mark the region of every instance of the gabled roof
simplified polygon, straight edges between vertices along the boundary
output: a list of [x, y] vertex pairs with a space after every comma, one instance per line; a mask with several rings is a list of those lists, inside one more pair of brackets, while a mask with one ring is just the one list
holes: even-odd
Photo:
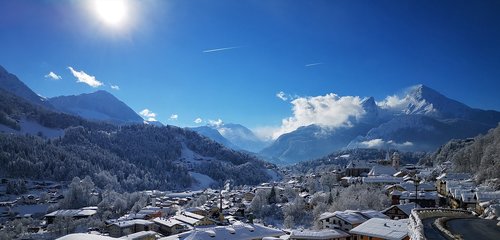
[[388, 211], [393, 208], [397, 208], [404, 212], [406, 215], [410, 216], [411, 212], [412, 209], [416, 208], [420, 208], [421, 207], [417, 204], [413, 203], [406, 203], [408, 204], [393, 205], [390, 207], [380, 212], [385, 213]]
[[387, 165], [382, 165], [378, 164], [373, 166], [368, 174], [368, 176], [376, 176], [385, 175], [392, 176], [397, 172], [395, 168], [391, 166]]
[[399, 240], [403, 239], [408, 236], [408, 221], [402, 220], [393, 220], [387, 219], [373, 218], [350, 230], [350, 234], [356, 234], [366, 236], [370, 236], [384, 239], [395, 240]]

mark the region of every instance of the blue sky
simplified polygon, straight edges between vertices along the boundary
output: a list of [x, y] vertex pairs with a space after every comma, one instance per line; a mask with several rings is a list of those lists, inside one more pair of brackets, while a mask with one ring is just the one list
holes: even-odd
[[[276, 0], [270, 1], [158, 0], [126, 1], [125, 16], [118, 25], [110, 25], [98, 16], [94, 1], [0, 0], [0, 65], [15, 74], [36, 92], [47, 97], [85, 93], [102, 89], [111, 92], [138, 112], [146, 108], [157, 114], [156, 118], [164, 123], [182, 126], [195, 126], [194, 120], [199, 117], [206, 121], [220, 119], [254, 128], [279, 126], [282, 120], [292, 115], [292, 103], [278, 99], [275, 94], [282, 91], [289, 96], [322, 96], [329, 93], [335, 93], [341, 96], [374, 96], [378, 101], [409, 86], [422, 83], [472, 107], [500, 110], [500, 13], [500, 1], [288, 1]], [[79, 83], [68, 67], [94, 77], [104, 85], [95, 88], [83, 83]], [[63, 78], [57, 81], [45, 76], [51, 71]], [[174, 113], [179, 117], [175, 120], [169, 119]], [[120, 90], [110, 88], [118, 85]]]

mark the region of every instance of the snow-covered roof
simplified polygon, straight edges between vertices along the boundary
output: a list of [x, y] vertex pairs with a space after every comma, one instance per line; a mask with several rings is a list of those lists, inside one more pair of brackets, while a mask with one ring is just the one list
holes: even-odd
[[84, 210], [78, 209], [69, 209], [65, 210], [58, 210], [45, 215], [45, 217], [88, 217], [93, 215], [97, 213], [97, 211], [96, 210], [88, 209]]
[[416, 208], [420, 208], [421, 207], [417, 204], [413, 203], [405, 203], [407, 204], [394, 205], [380, 212], [384, 213], [391, 209], [395, 207], [400, 209], [402, 211], [407, 215], [410, 216], [411, 212], [412, 209]]
[[408, 221], [398, 220], [383, 219], [377, 218], [372, 218], [349, 231], [352, 234], [375, 237], [384, 239], [395, 240], [399, 240], [403, 239], [408, 236]]
[[318, 239], [325, 240], [337, 238], [345, 238], [350, 237], [350, 234], [343, 231], [334, 229], [329, 229], [331, 230], [322, 230], [318, 231], [308, 230], [293, 230], [291, 233], [290, 238], [297, 239], [308, 239], [314, 240]]
[[[438, 198], [438, 193], [436, 192], [418, 192], [418, 199], [432, 200]], [[412, 191], [403, 191], [400, 197], [401, 200], [408, 199], [415, 199], [415, 195], [416, 195], [415, 191], [411, 192]]]
[[199, 223], [199, 220], [194, 218], [189, 217], [184, 215], [176, 215], [172, 217], [179, 221], [192, 225], [195, 225], [198, 221]]
[[362, 179], [364, 183], [399, 183], [403, 181], [403, 179], [398, 177], [395, 177], [387, 175], [382, 175], [380, 176], [375, 176], [363, 177]]
[[152, 220], [154, 221], [153, 222], [163, 226], [172, 227], [176, 225], [182, 225], [183, 223], [173, 218], [166, 219], [160, 218], [156, 218]]
[[126, 239], [130, 240], [143, 239], [146, 237], [153, 236], [155, 236], [157, 233], [153, 231], [142, 231], [135, 233], [124, 236], [119, 239]]
[[397, 172], [395, 168], [391, 166], [387, 165], [383, 165], [377, 164], [373, 166], [368, 174], [368, 176], [376, 176], [385, 175], [392, 176]]
[[243, 240], [260, 239], [266, 237], [275, 237], [280, 236], [285, 234], [280, 230], [263, 226], [258, 224], [245, 224], [238, 222], [234, 224], [229, 226], [205, 227], [199, 227], [187, 232], [162, 238], [160, 240], [200, 240], [211, 239], [209, 240], [218, 239], [236, 239]]
[[190, 212], [185, 211], [187, 212], [183, 212], [183, 216], [184, 215], [188, 217], [196, 219], [201, 220], [205, 217], [204, 216]]
[[132, 220], [122, 221], [111, 224], [120, 227], [129, 227], [135, 225], [149, 225], [154, 224], [153, 222], [146, 220], [138, 219], [134, 219]]
[[334, 216], [339, 218], [351, 224], [356, 224], [361, 223], [367, 220], [366, 218], [359, 214], [358, 213], [358, 212], [351, 210], [347, 210], [343, 211], [338, 211], [334, 212]]
[[500, 191], [491, 192], [487, 192], [479, 191], [475, 193], [475, 198], [480, 202], [484, 202], [493, 200], [500, 199]]
[[111, 238], [113, 237], [99, 235], [82, 233], [78, 233], [74, 234], [70, 234], [56, 239], [59, 240], [116, 240], [116, 238]]
[[[436, 189], [435, 185], [425, 182], [427, 183], [420, 183], [417, 187], [418, 191], [422, 191], [420, 190], [427, 191], [435, 191]], [[415, 184], [412, 182], [404, 182], [400, 184], [405, 190], [410, 191], [414, 191], [415, 189]]]

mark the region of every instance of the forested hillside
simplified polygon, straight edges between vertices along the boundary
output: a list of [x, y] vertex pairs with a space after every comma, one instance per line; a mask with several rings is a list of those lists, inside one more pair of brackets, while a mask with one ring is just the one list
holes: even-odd
[[474, 174], [478, 182], [482, 182], [488, 179], [500, 178], [500, 125], [495, 128], [490, 130], [487, 134], [478, 136], [472, 139], [460, 140], [452, 140], [438, 149], [432, 157], [432, 163], [439, 164], [448, 161], [452, 162], [454, 171], [461, 172], [466, 172]]
[[[192, 171], [207, 175], [220, 184], [229, 179], [236, 184], [257, 184], [269, 179], [265, 163], [250, 155], [228, 149], [221, 145], [192, 131], [171, 126], [161, 127], [140, 124], [120, 127], [105, 123], [85, 120], [80, 117], [57, 112], [38, 105], [34, 105], [19, 97], [0, 89], [0, 124], [6, 129], [14, 129], [18, 134], [0, 133], [0, 176], [53, 180], [70, 180], [76, 176], [83, 178], [88, 175], [92, 177], [98, 186], [104, 187], [108, 185], [114, 189], [128, 191], [146, 189], [184, 189], [190, 187], [194, 180], [188, 173]], [[19, 130], [23, 119], [35, 122], [41, 126], [56, 129], [64, 129], [64, 136], [49, 139], [40, 134], [22, 134]], [[211, 161], [194, 161], [183, 158], [182, 151], [190, 151], [202, 157], [211, 159]]]

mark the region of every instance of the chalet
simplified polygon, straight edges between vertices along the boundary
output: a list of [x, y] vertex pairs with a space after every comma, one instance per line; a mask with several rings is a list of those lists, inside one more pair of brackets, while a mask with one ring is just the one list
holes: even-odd
[[327, 212], [320, 215], [319, 221], [320, 221], [322, 228], [338, 229], [348, 231], [355, 227], [364, 222], [368, 219], [356, 211], [348, 210], [345, 211]]
[[401, 193], [400, 198], [400, 202], [407, 202], [416, 203], [422, 207], [436, 207], [437, 202], [438, 200], [438, 196], [437, 192], [426, 192], [420, 191], [422, 192], [418, 192], [412, 191], [414, 192], [408, 191], [406, 191]]
[[350, 234], [341, 230], [333, 229], [328, 229], [326, 230], [321, 230], [317, 231], [309, 230], [293, 230], [290, 235], [289, 240], [313, 240], [311, 239], [318, 240], [345, 240], [350, 239]]
[[420, 206], [415, 204], [416, 203], [405, 203], [407, 204], [395, 205], [394, 205], [380, 212], [387, 216], [391, 219], [396, 219], [394, 220], [400, 219], [404, 219], [408, 218], [411, 214], [411, 210], [415, 208], [420, 208]]
[[120, 237], [126, 235], [143, 231], [148, 231], [153, 230], [154, 224], [153, 222], [145, 220], [139, 219], [133, 219], [135, 220], [130, 220], [117, 222], [110, 224], [107, 228], [111, 237]]
[[409, 235], [408, 222], [407, 220], [392, 220], [388, 219], [372, 218], [363, 223], [349, 231], [353, 238], [357, 240], [385, 239], [396, 240], [408, 240], [410, 239]]

